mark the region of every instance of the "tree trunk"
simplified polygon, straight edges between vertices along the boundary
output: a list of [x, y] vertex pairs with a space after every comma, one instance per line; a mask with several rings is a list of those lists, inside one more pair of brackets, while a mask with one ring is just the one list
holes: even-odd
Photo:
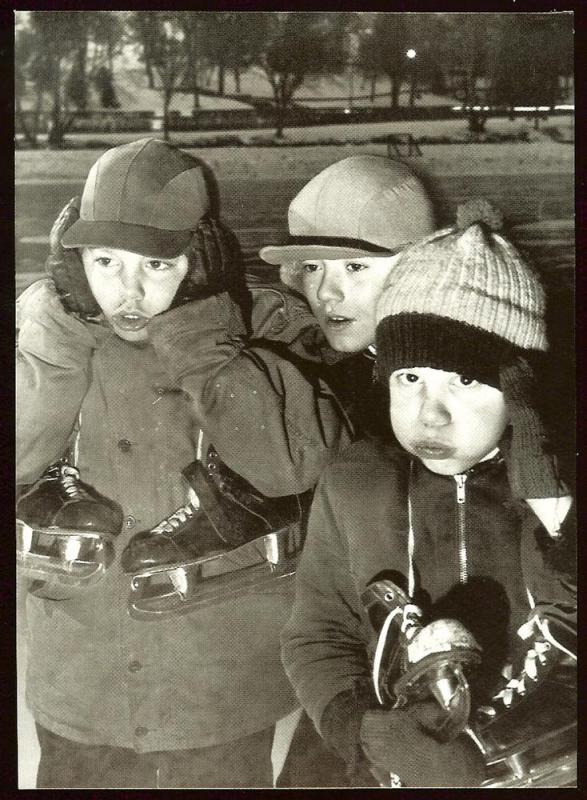
[[390, 104], [392, 109], [397, 109], [399, 106], [399, 100], [401, 81], [398, 76], [394, 75], [390, 76], [391, 83]]
[[377, 76], [374, 72], [371, 76], [371, 81], [370, 92], [371, 96], [370, 101], [371, 99], [371, 104], [373, 105], [375, 101], [376, 87], [377, 80]]
[[222, 63], [218, 63], [218, 95], [224, 95], [225, 87], [225, 65]]
[[150, 57], [145, 54], [145, 69], [148, 81], [148, 89], [154, 89], [154, 75]]
[[240, 73], [240, 67], [235, 65], [234, 70], [235, 86], [237, 95], [238, 94], [239, 96], [241, 92]]
[[59, 63], [55, 70], [53, 93], [53, 103], [47, 139], [49, 149], [61, 149], [63, 142], [63, 133], [61, 115], [61, 101], [60, 90], [61, 70]]
[[409, 103], [409, 106], [413, 108], [415, 104], [415, 97], [417, 88], [417, 84], [416, 77], [413, 70], [410, 79]]
[[169, 109], [171, 101], [171, 93], [165, 90], [163, 97], [163, 116], [162, 125], [163, 137], [164, 141], [169, 141], [170, 138], [169, 133]]

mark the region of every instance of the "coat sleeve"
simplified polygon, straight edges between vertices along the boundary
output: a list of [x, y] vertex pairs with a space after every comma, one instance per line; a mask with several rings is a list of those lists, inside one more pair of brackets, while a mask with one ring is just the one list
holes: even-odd
[[290, 356], [285, 341], [270, 343], [256, 339], [245, 341], [240, 311], [225, 292], [181, 306], [157, 317], [150, 324], [150, 337], [157, 353], [174, 383], [189, 395], [196, 418], [226, 464], [267, 496], [279, 496], [303, 492], [314, 486], [325, 466], [339, 450], [350, 442], [350, 426], [335, 396], [301, 359]]
[[522, 524], [522, 539], [521, 543], [522, 565], [526, 584], [532, 595], [536, 614], [549, 620], [554, 626], [576, 636], [577, 614], [577, 542], [576, 511], [573, 503], [560, 528], [559, 535], [555, 537], [550, 536], [534, 515], [528, 512]]
[[316, 490], [309, 521], [308, 534], [296, 575], [296, 590], [292, 614], [282, 633], [282, 658], [286, 672], [301, 704], [322, 734], [321, 721], [325, 709], [336, 696], [346, 697], [355, 695], [358, 688], [370, 684], [370, 674], [364, 618], [361, 614], [359, 598], [351, 575], [347, 549], [332, 502], [337, 495], [331, 491], [330, 471], [327, 470]]
[[68, 445], [89, 382], [91, 353], [97, 344], [90, 325], [65, 312], [51, 282], [43, 279], [29, 287], [17, 300], [17, 352], [16, 375], [17, 408], [16, 423], [16, 443], [17, 485], [32, 483], [39, 477], [47, 466], [62, 456]]

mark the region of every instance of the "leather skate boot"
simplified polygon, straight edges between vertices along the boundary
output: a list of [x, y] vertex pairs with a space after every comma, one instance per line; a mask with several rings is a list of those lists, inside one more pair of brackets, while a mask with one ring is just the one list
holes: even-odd
[[489, 765], [511, 771], [512, 785], [536, 785], [537, 775], [554, 759], [564, 759], [567, 776], [577, 766], [571, 762], [576, 756], [576, 726], [577, 704], [576, 669], [576, 630], [561, 619], [542, 619], [537, 615], [518, 632], [523, 637], [532, 639], [521, 670], [515, 675], [511, 663], [504, 668], [502, 685], [489, 704], [478, 708], [471, 728]]
[[17, 550], [17, 562], [20, 574], [35, 579], [40, 584], [74, 588], [92, 584], [101, 578], [114, 556], [113, 540], [122, 530], [123, 514], [121, 507], [81, 480], [77, 469], [62, 461], [50, 466], [43, 475], [18, 501], [16, 510]]
[[142, 619], [188, 611], [196, 605], [209, 602], [226, 593], [237, 593], [267, 580], [292, 574], [302, 542], [301, 522], [303, 514], [309, 504], [309, 497], [266, 498], [222, 463], [215, 450], [210, 448], [205, 466], [198, 462], [191, 463], [183, 472], [193, 492], [192, 500], [158, 523], [154, 528], [136, 534], [124, 550], [121, 559], [122, 569], [132, 575], [130, 605], [131, 614]]
[[467, 726], [470, 710], [470, 691], [464, 668], [470, 670], [480, 662], [480, 648], [472, 635], [459, 621], [452, 619], [438, 619], [424, 625], [422, 621], [423, 613], [400, 587], [387, 579], [371, 583], [363, 593], [361, 598], [378, 636], [373, 665], [373, 677], [376, 694], [382, 706], [390, 701], [396, 709], [412, 701], [433, 697], [443, 712], [430, 734], [440, 741], [448, 741], [455, 738]]

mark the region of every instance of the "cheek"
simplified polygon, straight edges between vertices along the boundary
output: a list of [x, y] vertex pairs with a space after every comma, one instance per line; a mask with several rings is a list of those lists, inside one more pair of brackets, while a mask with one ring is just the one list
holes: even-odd
[[305, 274], [302, 279], [302, 289], [307, 301], [313, 309], [318, 305], [317, 294], [319, 283], [317, 277], [313, 277]]

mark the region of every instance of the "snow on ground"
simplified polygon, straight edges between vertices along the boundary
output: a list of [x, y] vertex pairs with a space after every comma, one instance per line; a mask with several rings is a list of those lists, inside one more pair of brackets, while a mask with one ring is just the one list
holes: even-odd
[[[199, 140], [212, 140], [216, 137], [235, 135], [249, 142], [255, 138], [271, 140], [273, 129], [212, 132], [172, 132], [171, 137], [173, 142], [199, 154], [222, 176], [278, 177], [286, 171], [289, 177], [308, 178], [327, 165], [348, 155], [359, 153], [387, 153], [385, 144], [359, 144], [369, 138], [399, 131], [411, 132], [414, 136], [463, 136], [466, 131], [466, 121], [462, 119], [444, 121], [392, 122], [287, 129], [284, 143], [278, 147], [192, 147]], [[486, 123], [488, 132], [515, 133], [525, 126], [536, 141], [492, 144], [474, 144], [422, 145], [422, 156], [412, 160], [434, 174], [442, 175], [459, 174], [463, 175], [492, 174], [572, 173], [574, 169], [574, 147], [570, 144], [556, 142], [540, 131], [535, 132], [526, 120], [497, 118]], [[86, 150], [38, 151], [16, 150], [16, 180], [59, 180], [84, 179], [90, 167], [102, 152], [98, 149]], [[67, 137], [77, 143], [94, 139], [112, 147], [150, 134], [92, 134]], [[571, 115], [552, 118], [545, 124], [567, 129], [573, 125]], [[286, 143], [307, 142], [326, 139], [337, 140], [342, 144], [290, 147]]]

